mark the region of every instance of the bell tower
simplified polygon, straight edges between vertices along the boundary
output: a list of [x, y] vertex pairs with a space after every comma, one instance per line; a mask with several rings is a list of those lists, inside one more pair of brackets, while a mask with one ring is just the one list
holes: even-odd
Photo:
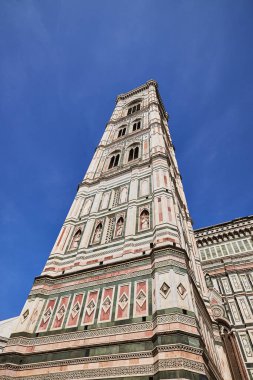
[[201, 267], [190, 218], [168, 126], [168, 117], [161, 99], [156, 81], [150, 80], [143, 85], [117, 97], [116, 105], [84, 178], [80, 184], [75, 198], [43, 271], [36, 279], [20, 316], [18, 326], [1, 356], [0, 376], [6, 379], [16, 378], [45, 380], [52, 379], [115, 379], [156, 380], [161, 379], [230, 380], [231, 376], [216, 323], [211, 317], [207, 290]]

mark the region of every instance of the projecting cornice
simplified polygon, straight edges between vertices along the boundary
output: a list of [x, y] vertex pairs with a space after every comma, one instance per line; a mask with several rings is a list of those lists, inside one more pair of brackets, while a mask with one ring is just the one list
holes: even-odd
[[121, 99], [123, 100], [127, 98], [137, 94], [142, 91], [149, 88], [152, 84], [157, 90], [158, 88], [158, 83], [154, 80], [149, 80], [144, 84], [126, 93], [120, 94], [118, 95], [116, 99], [116, 104], [117, 102], [117, 101]]

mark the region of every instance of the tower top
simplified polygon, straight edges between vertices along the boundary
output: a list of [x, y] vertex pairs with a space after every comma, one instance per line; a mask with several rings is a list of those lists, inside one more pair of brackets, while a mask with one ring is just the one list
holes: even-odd
[[156, 90], [157, 97], [159, 101], [162, 108], [164, 114], [167, 120], [168, 120], [168, 114], [165, 109], [164, 105], [159, 92], [158, 89], [158, 83], [156, 80], [152, 79], [151, 79], [146, 82], [146, 83], [127, 92], [122, 94], [119, 94], [116, 99], [116, 104], [117, 104], [119, 100], [124, 100], [143, 91], [144, 90], [148, 89], [150, 86], [154, 86]]

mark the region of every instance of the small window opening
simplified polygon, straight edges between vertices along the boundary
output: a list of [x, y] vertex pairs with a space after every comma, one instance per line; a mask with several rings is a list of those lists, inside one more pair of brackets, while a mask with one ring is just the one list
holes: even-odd
[[137, 159], [139, 155], [139, 147], [137, 146], [134, 150], [134, 159]]
[[109, 168], [110, 169], [114, 166], [115, 156], [112, 156], [110, 161]]
[[113, 156], [111, 157], [108, 169], [110, 169], [114, 167], [118, 166], [119, 162], [120, 154], [115, 155], [117, 156]]
[[132, 148], [129, 153], [129, 157], [128, 160], [129, 161], [133, 160], [134, 153], [134, 149]]
[[125, 135], [126, 131], [126, 128], [121, 128], [118, 133], [118, 138], [119, 138]]
[[119, 160], [119, 154], [116, 155], [114, 166], [116, 166], [114, 167], [118, 166]]
[[128, 113], [127, 114], [129, 115], [135, 112], [140, 110], [140, 103], [138, 104], [133, 106], [128, 109]]

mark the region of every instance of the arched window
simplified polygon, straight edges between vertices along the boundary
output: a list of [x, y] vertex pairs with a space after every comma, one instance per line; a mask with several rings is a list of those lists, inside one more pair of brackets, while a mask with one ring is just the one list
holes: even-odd
[[136, 120], [133, 125], [133, 132], [140, 129], [141, 125], [141, 121], [140, 120]]
[[110, 160], [109, 169], [111, 169], [114, 165], [115, 160], [115, 156], [112, 156]]
[[128, 115], [129, 115], [136, 112], [140, 110], [140, 103], [139, 103], [137, 104], [136, 104], [132, 106], [128, 109]]
[[108, 169], [110, 169], [114, 167], [118, 166], [119, 162], [120, 154], [118, 153], [119, 154], [115, 154], [111, 157]]
[[129, 150], [129, 154], [128, 161], [134, 160], [133, 159], [134, 154], [134, 150], [132, 147], [130, 151]]
[[150, 225], [149, 218], [149, 211], [146, 209], [145, 209], [141, 212], [140, 217], [140, 230], [144, 230], [149, 228], [149, 223]]
[[139, 147], [137, 147], [139, 146], [135, 147], [134, 152], [134, 159], [137, 159], [139, 156]]
[[118, 166], [119, 160], [120, 155], [118, 153], [115, 158], [114, 167]]
[[126, 127], [123, 127], [119, 129], [118, 134], [118, 138], [119, 138], [125, 135], [126, 133]]
[[128, 162], [129, 161], [131, 161], [137, 159], [139, 156], [139, 147], [137, 146], [132, 148], [131, 148], [129, 152]]

